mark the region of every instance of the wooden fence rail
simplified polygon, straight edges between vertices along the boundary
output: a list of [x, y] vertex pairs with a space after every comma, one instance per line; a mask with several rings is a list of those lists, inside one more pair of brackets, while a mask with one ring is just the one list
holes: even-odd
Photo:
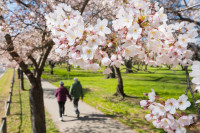
[[15, 80], [15, 71], [14, 69], [13, 78], [11, 84], [9, 95], [8, 102], [7, 100], [5, 105], [7, 106], [5, 106], [6, 110], [5, 113], [5, 117], [2, 118], [2, 123], [0, 127], [0, 133], [7, 133], [7, 120], [6, 120], [8, 115], [10, 115], [10, 105], [12, 101], [12, 96], [13, 88]]

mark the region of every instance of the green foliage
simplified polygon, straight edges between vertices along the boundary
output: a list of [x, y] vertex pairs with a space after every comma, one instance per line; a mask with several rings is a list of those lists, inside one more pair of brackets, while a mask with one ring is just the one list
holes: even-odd
[[[14, 86], [13, 90], [13, 94], [11, 106], [11, 111], [10, 109], [11, 114], [7, 118], [8, 133], [30, 133], [31, 131], [31, 119], [30, 112], [29, 95], [29, 88], [30, 86], [27, 80], [25, 80], [25, 85], [24, 83], [25, 91], [20, 90], [19, 87], [19, 79], [17, 79], [17, 74], [16, 74]], [[55, 127], [48, 113], [46, 112], [45, 111], [46, 117], [46, 121], [47, 133], [59, 133], [59, 132]]]
[[[186, 81], [185, 72], [180, 70], [181, 69], [176, 69], [172, 70], [162, 69], [153, 74], [152, 73], [144, 72], [133, 73], [129, 74], [125, 74], [125, 71], [122, 71], [122, 74], [125, 94], [131, 97], [127, 97], [122, 102], [119, 97], [115, 97], [112, 95], [116, 92], [117, 79], [105, 79], [101, 71], [96, 72], [80, 70], [81, 69], [72, 69], [69, 75], [70, 79], [68, 81], [68, 73], [66, 68], [58, 67], [54, 68], [54, 75], [49, 74], [50, 69], [46, 67], [44, 73], [41, 77], [51, 82], [55, 85], [58, 86], [61, 79], [65, 84], [68, 88], [73, 82], [73, 77], [78, 77], [84, 89], [85, 96], [84, 101], [89, 104], [100, 110], [106, 114], [110, 115], [114, 118], [129, 126], [134, 129], [135, 129], [139, 132], [149, 132], [150, 129], [153, 132], [164, 132], [161, 130], [154, 128], [151, 123], [145, 120], [144, 115], [148, 113], [148, 111], [142, 109], [139, 104], [140, 100], [147, 99], [142, 93], [147, 93], [151, 91], [151, 88], [153, 88], [157, 94], [165, 99], [172, 98], [172, 97], [177, 98], [185, 92], [186, 88]], [[196, 113], [194, 106], [190, 107], [187, 113]], [[149, 66], [148, 71], [154, 71], [159, 68], [150, 68]], [[189, 100], [192, 101], [190, 93], [189, 96]]]

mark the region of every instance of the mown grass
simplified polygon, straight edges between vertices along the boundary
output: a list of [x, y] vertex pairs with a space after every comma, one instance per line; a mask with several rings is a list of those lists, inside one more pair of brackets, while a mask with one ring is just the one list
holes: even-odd
[[[7, 117], [7, 122], [8, 133], [31, 133], [31, 122], [30, 113], [29, 96], [29, 90], [30, 86], [27, 80], [25, 80], [25, 85], [24, 83], [25, 91], [20, 90], [19, 87], [19, 79], [17, 79], [17, 75], [16, 73], [15, 80], [13, 91], [12, 101], [11, 106], [11, 111], [10, 109], [11, 114]], [[55, 127], [48, 113], [46, 111], [46, 121], [47, 133], [59, 133], [59, 132]]]
[[[147, 93], [151, 91], [151, 87], [155, 90], [157, 94], [165, 99], [173, 97], [178, 99], [178, 97], [184, 93], [186, 89], [186, 83], [185, 72], [180, 70], [181, 69], [176, 69], [172, 70], [162, 69], [153, 74], [152, 73], [142, 72], [127, 74], [122, 70], [122, 74], [124, 85], [124, 90], [126, 94], [130, 96], [121, 101], [119, 97], [112, 96], [115, 92], [117, 81], [116, 79], [105, 79], [103, 75], [102, 76], [102, 71], [95, 72], [78, 69], [72, 69], [70, 73], [70, 78], [68, 81], [68, 73], [65, 68], [59, 67], [54, 68], [54, 75], [50, 75], [50, 69], [46, 66], [44, 73], [41, 77], [51, 82], [58, 87], [59, 81], [64, 81], [65, 85], [69, 87], [72, 83], [74, 77], [78, 77], [81, 82], [84, 89], [85, 96], [84, 101], [100, 110], [106, 114], [112, 115], [116, 119], [136, 130], [139, 132], [157, 132], [161, 133], [164, 131], [154, 128], [150, 122], [145, 121], [144, 115], [149, 112], [142, 109], [139, 104], [140, 100], [148, 98], [143, 95], [143, 93]], [[193, 106], [188, 109], [187, 113], [196, 113], [194, 106]], [[159, 68], [148, 68], [148, 70], [153, 71]], [[190, 93], [188, 94], [190, 102], [192, 101]]]
[[[2, 118], [5, 114], [5, 103], [8, 99], [10, 88], [13, 75], [13, 69], [8, 69], [0, 79], [0, 118]], [[1, 120], [0, 123], [1, 125]]]

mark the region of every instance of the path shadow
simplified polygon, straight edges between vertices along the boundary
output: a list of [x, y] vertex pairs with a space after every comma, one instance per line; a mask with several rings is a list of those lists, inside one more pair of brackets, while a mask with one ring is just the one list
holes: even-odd
[[[123, 126], [119, 123], [117, 121], [109, 119], [112, 117], [114, 117], [113, 115], [95, 114], [85, 114], [85, 116], [81, 117], [78, 119], [73, 116], [67, 116], [75, 119], [69, 120], [64, 120], [63, 122], [79, 121], [78, 122], [78, 123], [72, 127], [67, 127], [69, 128], [64, 129], [63, 133], [97, 133], [119, 133], [119, 131], [123, 131], [123, 133], [134, 133], [129, 131], [131, 131], [131, 129], [125, 126]], [[83, 114], [80, 115], [84, 115], [84, 112]]]
[[75, 119], [68, 120], [64, 120], [61, 122], [65, 122], [78, 121], [101, 121], [105, 120], [109, 118], [115, 117], [115, 115], [111, 115], [99, 114], [89, 114], [81, 113], [81, 115], [78, 119], [76, 116], [65, 115], [63, 116], [73, 118]]

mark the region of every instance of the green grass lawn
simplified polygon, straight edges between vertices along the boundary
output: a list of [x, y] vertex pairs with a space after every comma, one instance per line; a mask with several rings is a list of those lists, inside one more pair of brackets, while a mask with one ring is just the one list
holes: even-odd
[[[127, 95], [132, 96], [126, 98], [122, 101], [120, 101], [120, 97], [116, 97], [112, 96], [115, 92], [117, 83], [117, 79], [105, 79], [103, 74], [102, 76], [102, 71], [95, 72], [78, 69], [72, 69], [69, 75], [70, 79], [68, 81], [68, 73], [66, 69], [67, 68], [57, 67], [54, 70], [54, 75], [50, 75], [50, 71], [49, 67], [45, 67], [44, 73], [42, 77], [57, 86], [59, 85], [59, 81], [64, 81], [65, 85], [69, 87], [73, 82], [73, 77], [78, 77], [81, 82], [84, 89], [85, 96], [84, 101], [105, 113], [111, 115], [116, 119], [136, 130], [139, 132], [158, 132], [162, 133], [164, 131], [154, 128], [151, 123], [145, 120], [144, 115], [149, 111], [144, 110], [140, 107], [139, 102], [143, 99], [148, 99], [142, 93], [147, 93], [151, 91], [152, 87], [160, 97], [167, 98], [173, 98], [171, 97], [177, 98], [185, 92], [186, 88], [186, 79], [185, 72], [178, 69], [170, 70], [166, 69], [162, 69], [153, 74], [146, 72], [142, 72], [127, 74], [122, 70], [122, 74], [124, 85], [124, 90]], [[194, 106], [193, 106], [188, 109], [187, 113], [196, 113]], [[148, 68], [148, 70], [153, 71], [159, 68]], [[188, 94], [190, 102], [192, 101], [190, 93]]]
[[[4, 116], [5, 114], [5, 101], [6, 101], [8, 100], [10, 88], [13, 75], [13, 69], [8, 69], [0, 79], [0, 118]], [[1, 120], [0, 123], [1, 125]]]
[[[25, 80], [25, 85], [24, 83], [25, 91], [20, 90], [19, 87], [19, 79], [17, 79], [17, 75], [16, 73], [15, 80], [13, 91], [12, 101], [11, 106], [11, 111], [10, 109], [11, 114], [7, 117], [7, 127], [8, 133], [31, 133], [31, 122], [30, 113], [29, 96], [29, 90], [30, 86], [27, 80]], [[55, 127], [48, 113], [46, 111], [46, 121], [47, 133], [59, 133], [59, 132]]]

